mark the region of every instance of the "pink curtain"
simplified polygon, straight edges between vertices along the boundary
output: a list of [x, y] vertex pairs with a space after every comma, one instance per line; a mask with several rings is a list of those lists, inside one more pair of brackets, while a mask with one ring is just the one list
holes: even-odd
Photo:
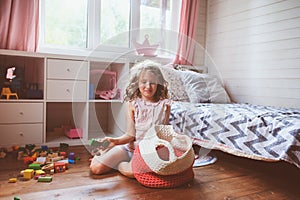
[[178, 41], [178, 47], [176, 56], [174, 61], [172, 62], [175, 64], [191, 65], [193, 64], [196, 45], [197, 44], [195, 40], [196, 36], [198, 18], [199, 6], [200, 0], [182, 0], [182, 4], [180, 20], [179, 34]]
[[0, 48], [3, 49], [19, 50], [35, 52], [37, 48], [38, 40], [38, 31], [39, 9], [39, 0], [1, 0], [0, 3]]

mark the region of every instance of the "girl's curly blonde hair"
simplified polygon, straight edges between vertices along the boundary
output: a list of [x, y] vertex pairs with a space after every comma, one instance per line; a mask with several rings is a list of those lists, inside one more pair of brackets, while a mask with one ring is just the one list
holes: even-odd
[[168, 91], [168, 84], [166, 80], [164, 78], [162, 73], [160, 69], [161, 65], [158, 63], [149, 60], [145, 60], [133, 66], [130, 71], [130, 79], [125, 91], [124, 98], [125, 101], [129, 101], [137, 98], [141, 98], [141, 94], [139, 88], [139, 78], [141, 73], [145, 71], [149, 71], [153, 73], [157, 77], [158, 81], [157, 90], [153, 98], [156, 101], [169, 98]]

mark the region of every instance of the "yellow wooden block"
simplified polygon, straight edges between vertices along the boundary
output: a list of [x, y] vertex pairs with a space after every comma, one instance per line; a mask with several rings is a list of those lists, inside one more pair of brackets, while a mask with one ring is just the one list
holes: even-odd
[[26, 179], [32, 179], [34, 175], [34, 170], [32, 169], [26, 169], [25, 171], [24, 169], [23, 177]]
[[37, 175], [41, 175], [45, 174], [45, 171], [41, 170], [36, 170], [35, 173], [35, 175], [39, 176]]
[[13, 183], [17, 182], [17, 178], [10, 178], [9, 181], [9, 183]]

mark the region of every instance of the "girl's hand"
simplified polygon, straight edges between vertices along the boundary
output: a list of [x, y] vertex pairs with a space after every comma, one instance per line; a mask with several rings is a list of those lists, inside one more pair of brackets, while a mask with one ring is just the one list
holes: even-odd
[[95, 147], [100, 150], [105, 150], [112, 147], [111, 144], [113, 143], [110, 141], [111, 139], [107, 137], [104, 138], [92, 141], [91, 145]]
[[105, 148], [102, 148], [103, 150], [110, 149], [115, 146], [118, 145], [118, 140], [115, 138], [109, 137], [106, 137], [100, 141], [103, 143], [103, 147]]

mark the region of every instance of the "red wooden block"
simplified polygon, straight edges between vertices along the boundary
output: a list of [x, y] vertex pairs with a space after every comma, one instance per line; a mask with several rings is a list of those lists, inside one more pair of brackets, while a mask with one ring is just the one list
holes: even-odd
[[54, 169], [55, 173], [58, 173], [65, 172], [66, 168], [66, 164], [61, 162], [56, 162], [58, 163], [54, 163]]

